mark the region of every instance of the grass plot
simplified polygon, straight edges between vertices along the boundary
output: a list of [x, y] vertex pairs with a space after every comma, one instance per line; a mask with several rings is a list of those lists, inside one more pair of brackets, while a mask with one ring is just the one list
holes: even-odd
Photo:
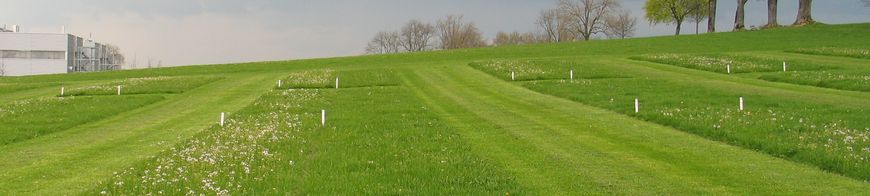
[[771, 81], [807, 85], [845, 90], [870, 92], [870, 70], [863, 71], [857, 70], [834, 70], [826, 71], [806, 71], [770, 74], [766, 74], [759, 77], [761, 79]]
[[834, 56], [852, 57], [855, 58], [870, 59], [870, 48], [853, 48], [831, 47], [820, 47], [818, 48], [801, 48], [793, 50], [786, 50], [788, 52], [817, 55]]
[[125, 95], [130, 94], [168, 94], [181, 93], [198, 87], [222, 78], [218, 77], [203, 77], [199, 76], [183, 77], [178, 77], [159, 76], [155, 77], [151, 77], [129, 78], [121, 81], [106, 83], [84, 87], [68, 89], [63, 96], [105, 95], [113, 95], [117, 94], [117, 86], [122, 85], [121, 93]]
[[798, 71], [815, 70], [832, 69], [836, 67], [800, 61], [796, 61], [787, 59], [773, 59], [739, 55], [713, 54], [657, 54], [653, 55], [648, 55], [629, 57], [635, 60], [640, 60], [679, 66], [688, 68], [721, 73], [728, 73], [728, 65], [730, 65], [730, 73], [774, 72], [783, 72], [783, 62], [786, 62], [788, 66], [787, 71]]
[[[488, 73], [496, 77], [509, 81], [513, 79], [517, 81], [536, 80], [565, 79], [570, 79], [571, 75], [571, 70], [573, 70], [573, 74], [576, 79], [584, 78], [588, 79], [599, 78], [623, 78], [628, 76], [624, 74], [608, 71], [608, 67], [603, 65], [595, 65], [581, 64], [576, 62], [563, 60], [543, 60], [536, 59], [532, 60], [494, 60], [473, 62], [468, 65]], [[514, 78], [510, 78], [513, 71]]]
[[[535, 81], [522, 84], [527, 88], [544, 93], [566, 98], [583, 103], [604, 108], [707, 137], [793, 160], [812, 164], [822, 168], [856, 178], [866, 180], [870, 179], [870, 122], [865, 120], [870, 113], [867, 109], [820, 104], [738, 91], [651, 79], [606, 79], [604, 80], [587, 80], [571, 82], [557, 81]], [[738, 97], [744, 96], [748, 105], [744, 111], [739, 111]], [[635, 114], [633, 102], [636, 97], [640, 100], [640, 112]]]
[[0, 145], [5, 145], [65, 130], [83, 124], [116, 115], [129, 110], [162, 100], [163, 96], [153, 95], [136, 95], [138, 96], [110, 97], [106, 96], [94, 97], [39, 98], [19, 101], [0, 107], [0, 141]]
[[301, 88], [336, 88], [336, 78], [338, 78], [338, 85], [343, 88], [354, 87], [387, 86], [394, 86], [398, 85], [395, 78], [393, 70], [387, 69], [348, 70], [335, 71], [330, 69], [319, 69], [315, 70], [299, 71], [291, 73], [281, 81], [281, 87], [275, 86], [276, 89]]
[[[272, 194], [328, 194], [332, 193], [365, 194], [441, 193], [452, 194], [494, 194], [515, 193], [518, 189], [510, 177], [467, 150], [460, 138], [417, 102], [401, 86], [345, 89], [293, 89], [268, 92], [248, 107], [230, 116], [225, 127], [213, 126], [194, 139], [171, 149], [151, 160], [117, 174], [90, 193], [139, 195], [160, 194], [218, 195], [229, 194], [253, 195]], [[328, 110], [325, 128], [320, 125], [320, 109]]]

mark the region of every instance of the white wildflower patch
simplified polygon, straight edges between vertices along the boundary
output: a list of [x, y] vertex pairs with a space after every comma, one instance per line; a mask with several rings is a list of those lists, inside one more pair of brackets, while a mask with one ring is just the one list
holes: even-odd
[[326, 87], [334, 84], [335, 80], [335, 71], [328, 69], [319, 69], [315, 70], [310, 70], [294, 72], [290, 73], [284, 80], [284, 85], [289, 86], [289, 88], [300, 87]]
[[283, 160], [279, 155], [282, 151], [273, 150], [270, 146], [283, 142], [292, 142], [303, 128], [300, 124], [303, 118], [315, 117], [313, 114], [299, 113], [304, 104], [320, 98], [320, 91], [316, 89], [293, 89], [289, 90], [273, 91], [263, 96], [246, 109], [235, 115], [230, 115], [224, 127], [214, 126], [182, 145], [170, 149], [142, 167], [127, 169], [114, 175], [110, 185], [99, 191], [111, 194], [117, 192], [123, 193], [131, 191], [148, 195], [166, 193], [194, 195], [226, 195], [246, 188], [246, 184], [264, 179], [277, 167], [285, 167], [288, 162], [293, 165], [293, 160]]

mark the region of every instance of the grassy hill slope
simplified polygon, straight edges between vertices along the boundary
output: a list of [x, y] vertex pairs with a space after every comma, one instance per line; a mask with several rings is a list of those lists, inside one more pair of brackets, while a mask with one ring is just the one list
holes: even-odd
[[[870, 166], [870, 94], [857, 88], [840, 88], [852, 80], [839, 80], [831, 85], [803, 82], [805, 75], [825, 70], [799, 70], [801, 63], [830, 68], [839, 74], [868, 75], [870, 59], [786, 52], [803, 48], [870, 48], [870, 24], [826, 25], [756, 31], [455, 50], [417, 53], [182, 67], [90, 73], [0, 78], [0, 116], [21, 114], [49, 116], [28, 107], [67, 107], [51, 101], [108, 96], [131, 100], [145, 95], [162, 99], [127, 105], [125, 111], [108, 110], [91, 102], [73, 102], [77, 112], [107, 114], [61, 121], [66, 125], [31, 128], [34, 133], [0, 146], [0, 193], [41, 195], [90, 193], [163, 194], [205, 193], [210, 194], [400, 194], [404, 193], [459, 194], [753, 194], [757, 193], [867, 195]], [[801, 62], [794, 65], [800, 72], [777, 73], [770, 70], [728, 74], [685, 66], [639, 61], [628, 58], [666, 53], [689, 55], [735, 55], [745, 59], [766, 58]], [[135, 95], [104, 95], [99, 89], [132, 81], [145, 81]], [[204, 78], [195, 85], [175, 85], [148, 79], [157, 78]], [[71, 97], [59, 97], [59, 87], [98, 89]], [[737, 96], [746, 96], [750, 114], [735, 112]], [[633, 113], [632, 98], [642, 97], [642, 113]], [[792, 116], [755, 118], [768, 110]], [[216, 125], [221, 111], [229, 114], [225, 126]], [[468, 66], [480, 62], [501, 62], [493, 67]], [[808, 126], [829, 126], [835, 122], [838, 129], [815, 129]], [[574, 81], [566, 75], [571, 68], [578, 72]], [[521, 73], [518, 81], [510, 79], [510, 72]], [[334, 88], [335, 77], [341, 78], [340, 88]], [[321, 111], [325, 111], [326, 123], [321, 125]], [[674, 108], [695, 113], [675, 113]], [[727, 111], [734, 116], [716, 117]]]

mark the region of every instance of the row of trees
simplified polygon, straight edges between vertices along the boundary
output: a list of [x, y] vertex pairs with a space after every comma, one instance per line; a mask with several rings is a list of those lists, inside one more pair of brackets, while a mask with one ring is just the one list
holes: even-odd
[[[542, 10], [536, 21], [539, 32], [498, 32], [493, 40], [493, 45], [510, 45], [587, 40], [603, 35], [609, 38], [631, 38], [636, 30], [637, 20], [627, 9], [623, 9], [617, 0], [557, 0], [555, 8]], [[385, 31], [377, 33], [366, 47], [366, 52], [372, 54], [426, 51], [436, 49], [455, 49], [487, 46], [487, 44], [480, 31], [473, 22], [464, 22], [462, 16], [448, 16], [433, 25], [416, 20], [410, 20], [400, 31]], [[687, 21], [692, 21], [698, 34], [700, 23], [707, 20], [707, 32], [715, 32], [717, 0], [647, 0], [644, 7], [646, 19], [653, 24], [676, 24], [675, 34], [679, 35], [682, 29], [682, 24]], [[811, 12], [812, 0], [800, 0], [796, 21], [791, 25], [798, 26], [814, 23]], [[778, 28], [777, 15], [778, 0], [766, 0], [768, 7], [768, 22], [763, 28]], [[734, 23], [734, 31], [744, 30], [744, 8], [748, 0], [736, 0], [737, 6]], [[869, 6], [870, 0], [859, 0]]]
[[[715, 25], [717, 0], [648, 0], [644, 7], [646, 12], [645, 16], [648, 21], [653, 24], [665, 23], [676, 25], [675, 34], [680, 35], [682, 24], [688, 19], [692, 21], [696, 24], [696, 34], [698, 26], [703, 20], [707, 20], [708, 32], [715, 32]], [[791, 25], [798, 26], [814, 23], [811, 12], [812, 4], [812, 0], [799, 0], [799, 6], [796, 21]], [[745, 18], [745, 5], [749, 0], [736, 0], [737, 6], [734, 23], [734, 31], [745, 30], [744, 16]], [[778, 0], [767, 0], [768, 10], [768, 23], [762, 27], [767, 28], [773, 28], [779, 26], [777, 19], [777, 8]], [[870, 0], [861, 0], [867, 2]]]
[[437, 21], [435, 25], [422, 22], [418, 20], [412, 20], [407, 23], [398, 31], [384, 31], [377, 33], [373, 39], [368, 44], [366, 48], [366, 53], [373, 54], [382, 54], [406, 52], [415, 52], [426, 51], [436, 49], [453, 49], [479, 47], [486, 46], [486, 42], [477, 27], [473, 22], [468, 22], [464, 21], [462, 16], [456, 16], [452, 15]]
[[[627, 9], [623, 9], [617, 0], [558, 0], [555, 8], [542, 10], [536, 22], [539, 31], [523, 33], [517, 32], [498, 32], [493, 40], [493, 45], [511, 45], [584, 40], [590, 40], [600, 34], [610, 38], [623, 38], [632, 37], [636, 31], [637, 19]], [[373, 54], [380, 54], [424, 51], [438, 49], [451, 49], [481, 47], [488, 45], [477, 26], [472, 22], [465, 22], [461, 16], [452, 15], [438, 21], [433, 25], [416, 20], [412, 20], [407, 23], [398, 31], [384, 31], [377, 33], [368, 44], [366, 48], [366, 53]]]

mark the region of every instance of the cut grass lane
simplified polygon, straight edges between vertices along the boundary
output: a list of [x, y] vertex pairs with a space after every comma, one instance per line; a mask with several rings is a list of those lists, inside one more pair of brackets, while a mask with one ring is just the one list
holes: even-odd
[[167, 100], [121, 114], [111, 118], [84, 125], [59, 133], [11, 145], [0, 147], [0, 194], [19, 194], [51, 195], [75, 193], [91, 188], [114, 172], [143, 160], [192, 136], [215, 122], [219, 113], [236, 111], [248, 104], [270, 87], [274, 80], [280, 77], [280, 74], [257, 73], [258, 74], [236, 74], [185, 93], [167, 96]]
[[867, 183], [821, 171], [815, 168], [775, 158], [756, 152], [712, 141], [676, 130], [563, 99], [537, 93], [507, 83], [465, 66], [450, 66], [403, 71], [400, 75], [422, 99], [458, 129], [460, 134], [469, 141], [477, 152], [499, 163], [517, 176], [518, 181], [533, 192], [548, 193], [686, 193], [720, 193], [727, 194], [760, 192], [793, 193], [829, 193], [854, 194], [868, 189]]

